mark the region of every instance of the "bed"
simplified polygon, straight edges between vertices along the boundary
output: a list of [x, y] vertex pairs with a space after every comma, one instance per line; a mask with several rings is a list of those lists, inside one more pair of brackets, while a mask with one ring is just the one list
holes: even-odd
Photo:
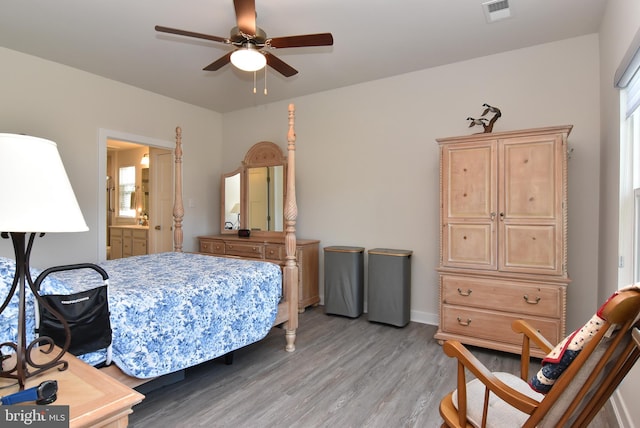
[[[112, 360], [126, 375], [143, 379], [158, 377], [226, 354], [263, 338], [274, 324], [281, 295], [281, 272], [279, 266], [271, 263], [171, 252], [106, 261], [98, 264], [109, 273], [108, 295], [112, 330]], [[68, 294], [100, 286], [103, 278], [90, 269], [60, 271], [50, 274], [41, 286], [41, 294]], [[107, 359], [106, 349], [79, 356], [86, 362], [96, 366]], [[0, 314], [3, 336], [12, 335], [16, 323]], [[0, 272], [9, 273], [5, 277], [12, 278], [15, 268], [11, 259], [0, 259]], [[31, 341], [35, 338], [35, 317], [29, 317], [27, 327]], [[28, 312], [35, 315], [34, 298], [28, 298]], [[2, 288], [8, 291], [10, 281], [2, 280]]]
[[[174, 222], [174, 252], [105, 261], [99, 264], [109, 275], [109, 302], [113, 335], [113, 361], [120, 371], [115, 377], [139, 379], [125, 383], [136, 385], [153, 378], [178, 371], [223, 355], [262, 339], [274, 325], [283, 325], [286, 351], [293, 352], [298, 324], [298, 269], [295, 256], [296, 241], [295, 230], [297, 211], [295, 196], [295, 156], [294, 105], [289, 105], [287, 188], [284, 213], [286, 259], [283, 267], [273, 263], [186, 253], [182, 252], [183, 239], [182, 220], [184, 213], [182, 194], [182, 152], [181, 129], [176, 127]], [[102, 280], [91, 271], [74, 270], [50, 274], [41, 285], [41, 294], [66, 294], [100, 285]], [[16, 298], [0, 315], [0, 343], [16, 337], [17, 302]], [[12, 259], [0, 258], [0, 296], [7, 295], [13, 279]], [[35, 337], [34, 305], [31, 293], [27, 293], [27, 330], [32, 336], [28, 341]], [[104, 350], [81, 357], [93, 365], [105, 359]], [[32, 268], [31, 277], [35, 278], [39, 272]]]

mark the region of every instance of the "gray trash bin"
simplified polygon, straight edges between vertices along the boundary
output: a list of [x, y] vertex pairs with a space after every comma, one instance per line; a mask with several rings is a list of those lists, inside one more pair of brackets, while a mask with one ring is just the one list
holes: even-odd
[[410, 318], [411, 266], [410, 257], [413, 251], [407, 250], [402, 250], [378, 248], [368, 251], [368, 320], [403, 327], [409, 322]]
[[363, 312], [364, 298], [364, 248], [360, 247], [338, 246], [324, 247], [324, 281], [325, 287], [324, 291], [325, 313], [355, 318], [360, 316]]

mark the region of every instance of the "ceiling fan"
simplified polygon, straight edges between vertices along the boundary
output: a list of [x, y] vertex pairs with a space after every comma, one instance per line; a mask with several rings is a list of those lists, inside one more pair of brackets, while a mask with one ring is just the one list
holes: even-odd
[[226, 54], [207, 66], [202, 70], [211, 71], [216, 71], [230, 62], [237, 67], [245, 71], [257, 71], [268, 65], [286, 77], [290, 77], [298, 73], [298, 71], [268, 51], [268, 49], [319, 46], [333, 46], [333, 38], [331, 33], [324, 33], [268, 38], [265, 32], [256, 25], [255, 0], [234, 0], [237, 25], [231, 29], [230, 34], [228, 38], [160, 26], [155, 26], [155, 31], [208, 40], [232, 45], [236, 47], [234, 51]]

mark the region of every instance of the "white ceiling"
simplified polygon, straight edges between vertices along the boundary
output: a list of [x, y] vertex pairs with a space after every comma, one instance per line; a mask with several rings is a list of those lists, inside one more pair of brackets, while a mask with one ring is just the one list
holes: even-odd
[[256, 0], [257, 25], [272, 37], [324, 32], [332, 32], [334, 39], [333, 47], [295, 48], [272, 50], [274, 54], [300, 72], [287, 79], [269, 68], [267, 75], [268, 96], [263, 95], [264, 71], [257, 74], [257, 93], [253, 95], [253, 73], [241, 72], [229, 64], [216, 72], [208, 72], [201, 69], [232, 49], [225, 44], [159, 33], [154, 30], [155, 24], [224, 37], [235, 24], [233, 0], [0, 0], [0, 46], [67, 65], [221, 113], [268, 103], [496, 53], [597, 32], [607, 0], [509, 0], [513, 17], [490, 24], [486, 22], [481, 3], [485, 0]]

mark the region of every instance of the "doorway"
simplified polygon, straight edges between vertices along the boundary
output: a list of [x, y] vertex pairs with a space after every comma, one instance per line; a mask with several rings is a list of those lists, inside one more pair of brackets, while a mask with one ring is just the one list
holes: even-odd
[[[153, 253], [173, 250], [172, 225], [173, 195], [170, 190], [173, 185], [173, 156], [174, 142], [166, 141], [114, 131], [101, 129], [99, 134], [99, 165], [98, 170], [101, 186], [99, 192], [103, 197], [98, 198], [98, 260], [106, 260], [109, 256], [110, 238], [109, 227], [115, 225], [129, 225], [143, 228], [148, 227], [148, 253]], [[136, 171], [134, 188], [121, 189], [118, 182], [119, 168], [133, 165]], [[140, 163], [145, 156], [149, 166]], [[149, 178], [143, 183], [143, 175]]]

